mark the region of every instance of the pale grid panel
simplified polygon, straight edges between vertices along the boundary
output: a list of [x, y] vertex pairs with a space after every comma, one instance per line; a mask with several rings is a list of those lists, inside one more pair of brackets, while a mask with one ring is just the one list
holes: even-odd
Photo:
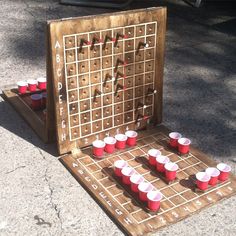
[[[157, 22], [148, 22], [144, 23], [122, 27], [113, 28], [97, 31], [85, 32], [77, 34], [65, 35], [63, 36], [65, 76], [66, 84], [67, 99], [68, 119], [69, 132], [70, 142], [81, 138], [85, 138], [93, 134], [95, 135], [104, 131], [108, 131], [114, 127], [114, 119], [115, 113], [114, 108], [115, 104], [122, 103], [123, 107], [123, 112], [125, 107], [125, 102], [133, 100], [133, 109], [128, 111], [134, 115], [130, 121], [116, 126], [116, 128], [131, 124], [135, 122], [135, 99], [142, 99], [144, 105], [145, 93], [145, 86], [149, 86], [151, 88], [155, 88], [154, 84], [155, 72], [155, 58], [156, 44]], [[154, 51], [154, 58], [147, 60], [145, 52], [146, 49], [142, 48], [139, 50], [144, 52], [144, 60], [137, 63], [143, 63], [144, 68], [143, 73], [134, 73], [130, 76], [119, 78], [117, 82], [124, 85], [125, 81], [124, 80], [129, 78], [133, 78], [133, 87], [130, 88], [133, 90], [133, 99], [127, 100], [123, 99], [123, 101], [115, 103], [114, 99], [115, 87], [116, 87], [112, 81], [112, 90], [110, 93], [106, 93], [106, 95], [111, 95], [112, 99], [112, 104], [105, 106], [103, 104], [103, 97], [101, 97], [101, 107], [92, 108], [92, 101], [93, 97], [92, 90], [92, 86], [99, 85], [103, 88], [103, 81], [102, 74], [104, 70], [112, 70], [113, 81], [115, 76], [114, 70], [115, 66], [114, 56], [121, 54], [113, 52], [115, 51], [113, 45], [111, 54], [102, 57], [102, 43], [96, 43], [93, 45], [98, 46], [99, 44], [100, 52], [100, 57], [91, 57], [89, 49], [88, 52], [88, 58], [83, 60], [79, 60], [77, 51], [79, 47], [77, 40], [81, 35], [89, 37], [92, 33], [99, 33], [100, 38], [102, 38], [102, 33], [111, 30], [113, 39], [115, 36], [115, 31], [121, 29], [124, 35], [126, 29], [133, 28], [134, 32], [134, 37], [129, 37], [126, 39], [122, 39], [118, 40], [123, 43], [123, 53], [122, 51], [121, 56], [125, 57], [125, 42], [128, 40], [133, 40], [134, 44], [134, 50], [129, 50], [128, 52], [133, 54], [135, 61], [135, 57], [136, 49], [137, 45], [135, 45], [137, 39], [143, 38], [146, 43], [146, 37], [154, 37], [154, 46], [146, 48]], [[105, 118], [112, 118], [112, 123], [111, 127], [104, 129], [104, 123], [103, 110], [101, 118], [96, 120], [101, 122], [102, 130], [95, 132], [92, 129], [92, 124], [94, 121], [92, 118], [92, 112], [99, 109], [102, 109], [109, 106], [112, 106], [112, 115]], [[101, 80], [97, 83], [92, 84], [90, 61], [92, 59], [100, 59], [100, 68], [96, 70], [91, 71], [100, 73]], [[79, 99], [79, 90], [86, 87], [89, 87], [90, 98]], [[79, 75], [88, 75], [89, 82], [88, 86], [79, 87]], [[75, 61], [67, 63], [66, 58], [66, 50], [74, 50], [75, 54]], [[88, 72], [84, 73], [79, 73], [78, 63], [79, 63], [88, 61]], [[76, 76], [77, 80], [77, 88], [71, 89], [68, 88], [68, 79]], [[65, 46], [65, 42], [67, 37], [73, 37], [75, 41], [75, 47], [67, 48]], [[78, 101], [69, 102], [69, 92], [74, 90], [78, 92]], [[111, 56], [112, 61], [112, 65], [110, 68], [102, 69], [103, 60]], [[71, 64], [76, 64], [76, 74], [70, 76], [67, 72], [67, 65]], [[90, 106], [90, 110], [80, 111], [80, 102], [89, 100]], [[135, 86], [135, 82], [134, 78], [138, 75], [143, 75], [143, 85], [139, 86]], [[89, 134], [83, 135], [82, 132], [81, 125], [89, 124], [91, 131]], [[147, 27], [150, 23], [155, 25], [155, 34], [147, 34], [146, 31]], [[90, 120], [81, 124], [81, 115], [87, 112], [91, 113], [90, 114]], [[78, 103], [78, 113], [70, 114], [70, 104], [74, 104]], [[70, 120], [71, 115], [75, 116], [78, 115], [79, 120], [78, 125], [72, 126]], [[152, 73], [153, 79], [152, 83], [145, 84], [145, 75], [148, 73]], [[136, 36], [136, 29], [140, 26], [144, 26], [145, 31], [142, 36]], [[135, 95], [135, 89], [139, 87], [143, 87], [143, 95], [139, 97]], [[77, 137], [72, 138], [72, 128], [79, 128], [79, 132]], [[153, 113], [154, 107], [153, 105], [154, 101], [154, 94], [147, 95], [152, 97], [152, 105], [147, 106], [145, 109], [152, 108], [152, 114], [150, 114], [151, 117]], [[145, 66], [147, 62], [153, 63], [153, 69], [148, 71], [147, 72]], [[136, 62], [131, 63], [127, 63], [127, 66], [131, 65], [134, 67]], [[91, 46], [88, 45], [84, 45], [83, 48], [87, 48]], [[109, 41], [107, 44], [112, 44], [114, 43]], [[119, 114], [125, 115], [124, 112]], [[118, 113], [115, 115], [119, 115]]]

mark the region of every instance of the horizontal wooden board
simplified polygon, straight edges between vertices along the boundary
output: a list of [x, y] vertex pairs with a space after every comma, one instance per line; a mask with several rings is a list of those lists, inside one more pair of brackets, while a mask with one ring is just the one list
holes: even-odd
[[69, 153], [73, 148], [80, 148], [90, 145], [98, 136], [101, 140], [106, 134], [113, 135], [128, 128], [138, 130], [145, 128], [149, 123], [160, 124], [162, 119], [162, 88], [165, 34], [166, 14], [166, 8], [150, 8], [139, 10], [135, 10], [116, 13], [66, 19], [48, 22], [49, 54], [52, 63], [48, 67], [53, 83], [58, 145], [59, 154]]
[[[198, 171], [202, 171], [208, 167], [215, 167], [217, 163], [195, 148], [191, 146], [191, 152], [185, 156], [181, 156], [174, 150], [169, 148], [168, 130], [163, 125], [146, 131], [140, 131], [137, 146], [110, 154], [106, 154], [104, 158], [99, 160], [93, 158], [91, 147], [83, 149], [81, 153], [76, 156], [68, 155], [64, 156], [60, 160], [71, 173], [82, 185], [105, 211], [110, 215], [114, 222], [118, 224], [124, 232], [130, 235], [146, 235], [147, 233], [154, 232], [161, 228], [177, 222], [223, 199], [231, 196], [236, 193], [236, 180], [235, 176], [231, 175], [229, 180], [220, 183], [204, 192], [196, 191], [194, 183], [194, 176]], [[123, 159], [148, 181], [152, 183], [156, 189], [159, 189], [163, 195], [160, 211], [154, 214], [149, 212], [146, 205], [140, 201], [136, 194], [133, 194], [129, 187], [125, 186], [114, 174], [113, 166], [114, 160]], [[163, 179], [148, 163], [147, 152], [151, 148], [157, 148], [172, 161], [178, 164], [180, 168], [177, 173], [177, 181], [167, 184]]]

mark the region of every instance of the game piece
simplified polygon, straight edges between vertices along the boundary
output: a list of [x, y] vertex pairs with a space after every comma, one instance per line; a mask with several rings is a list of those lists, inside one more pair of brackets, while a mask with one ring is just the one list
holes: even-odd
[[37, 88], [37, 80], [30, 79], [32, 80], [27, 80], [28, 88], [29, 91], [31, 92], [35, 92]]
[[113, 137], [106, 137], [105, 139], [104, 137], [105, 146], [104, 151], [105, 149], [105, 152], [109, 153], [113, 153], [115, 149], [116, 139]]
[[116, 135], [115, 136], [116, 142], [115, 147], [118, 149], [124, 149], [126, 146], [127, 136], [123, 134], [118, 134]]
[[219, 163], [217, 166], [217, 168], [220, 172], [220, 174], [218, 178], [220, 181], [224, 181], [228, 179], [229, 178], [229, 174], [231, 170], [231, 167], [228, 165], [224, 163]]
[[104, 148], [105, 146], [105, 142], [101, 140], [96, 140], [92, 143], [93, 147], [93, 155], [97, 157], [102, 157], [103, 155]]
[[161, 192], [157, 190], [154, 190], [147, 193], [148, 204], [148, 208], [153, 211], [158, 211], [160, 208], [160, 204], [162, 197], [162, 196]]
[[46, 104], [47, 94], [48, 93], [44, 92], [42, 94], [42, 108], [45, 109], [46, 108]]
[[104, 40], [103, 47], [102, 49], [105, 50], [107, 45], [108, 40], [109, 41], [113, 41], [113, 38], [111, 36], [107, 35], [106, 35]]
[[125, 132], [126, 137], [127, 135], [127, 140], [126, 144], [129, 146], [135, 146], [136, 144], [137, 137], [138, 135], [136, 131], [129, 130]]
[[114, 163], [115, 170], [114, 171], [116, 176], [121, 177], [122, 177], [122, 175], [121, 171], [124, 167], [128, 166], [127, 162], [123, 160], [118, 160], [114, 162]]
[[115, 73], [116, 72], [120, 64], [121, 65], [125, 66], [127, 63], [123, 60], [119, 58], [117, 58], [116, 65], [114, 69]]
[[160, 151], [156, 149], [151, 149], [149, 150], [148, 151], [148, 155], [149, 163], [154, 166], [156, 166], [157, 163], [155, 162], [157, 162], [156, 159], [158, 156], [161, 156], [161, 151]]
[[176, 148], [178, 147], [178, 140], [183, 136], [179, 133], [177, 132], [172, 132], [169, 134], [170, 142], [170, 146]]
[[96, 36], [94, 36], [92, 40], [92, 41], [91, 45], [90, 50], [93, 50], [96, 43], [100, 43], [102, 41]]
[[38, 110], [42, 108], [42, 94], [34, 94], [30, 96], [31, 98], [31, 106], [33, 110]]
[[46, 90], [47, 84], [47, 79], [45, 77], [41, 77], [37, 79], [38, 84], [38, 88], [41, 90]]
[[119, 33], [117, 33], [116, 35], [115, 44], [114, 42], [114, 47], [117, 47], [118, 42], [119, 38], [123, 38], [121, 39], [127, 38], [127, 36], [123, 34]]
[[136, 171], [132, 168], [128, 166], [124, 166], [126, 167], [122, 168], [121, 172], [122, 174], [122, 182], [125, 184], [129, 185], [131, 184], [130, 179], [130, 178], [135, 172]]
[[144, 47], [142, 48], [148, 48], [149, 46], [147, 43], [143, 42], [139, 42], [136, 52], [137, 54], [139, 52], [140, 48]]
[[185, 154], [189, 153], [190, 146], [191, 142], [190, 139], [184, 138], [185, 137], [178, 139], [178, 150], [180, 153], [181, 154]]
[[17, 83], [18, 87], [18, 92], [21, 94], [25, 94], [27, 90], [27, 86], [28, 86], [27, 82], [23, 81], [20, 81]]
[[119, 71], [118, 72], [117, 70], [115, 79], [114, 84], [117, 84], [118, 78], [125, 78], [125, 77], [124, 73], [123, 73]]
[[219, 175], [220, 175], [220, 171], [216, 168], [212, 167], [209, 167], [204, 171], [210, 176], [209, 185], [211, 185], [213, 186], [217, 184]]
[[112, 74], [111, 76], [108, 72], [105, 76], [105, 80], [104, 81], [103, 86], [104, 88], [107, 84], [107, 81], [110, 80], [112, 80]]
[[133, 174], [130, 178], [131, 185], [131, 189], [132, 191], [137, 193], [139, 192], [138, 187], [139, 184], [143, 182], [144, 182], [144, 178], [141, 176], [143, 175], [141, 175], [137, 173], [138, 174]]
[[172, 162], [169, 162], [164, 165], [165, 171], [165, 175], [168, 181], [172, 181], [176, 179], [177, 170], [179, 169], [178, 165], [177, 164]]
[[156, 158], [156, 170], [159, 172], [164, 173], [166, 169], [165, 168], [165, 164], [171, 161], [169, 159], [167, 156], [162, 155], [158, 155]]
[[138, 185], [139, 195], [139, 197], [141, 201], [145, 201], [149, 200], [147, 198], [147, 193], [153, 190], [154, 188], [154, 187], [151, 183], [144, 181], [142, 182]]
[[198, 188], [201, 190], [206, 190], [208, 188], [208, 184], [210, 179], [210, 176], [205, 172], [198, 172], [196, 175], [196, 179], [197, 179], [196, 183]]
[[147, 95], [152, 94], [156, 94], [157, 92], [157, 90], [149, 87], [147, 91]]
[[94, 93], [94, 97], [93, 101], [96, 102], [96, 99], [98, 95], [102, 95], [102, 92], [100, 90], [96, 89], [95, 89]]

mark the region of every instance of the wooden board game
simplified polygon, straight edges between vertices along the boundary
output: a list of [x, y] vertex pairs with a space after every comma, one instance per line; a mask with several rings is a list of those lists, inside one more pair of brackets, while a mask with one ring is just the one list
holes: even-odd
[[[194, 176], [197, 172], [205, 170], [208, 167], [215, 167], [216, 163], [205, 155], [194, 148], [191, 148], [191, 152], [187, 155], [181, 156], [175, 151], [168, 146], [169, 141], [167, 129], [162, 126], [145, 131], [139, 131], [139, 139], [136, 147], [126, 149], [126, 150], [107, 155], [102, 159], [95, 159], [92, 155], [91, 147], [83, 149], [77, 156], [67, 155], [61, 158], [60, 160], [78, 181], [91, 195], [98, 203], [127, 234], [132, 235], [145, 235], [148, 233], [156, 231], [160, 228], [176, 222], [199, 211], [200, 210], [213, 204], [236, 193], [236, 178], [231, 175], [230, 179], [215, 186], [210, 188], [204, 192], [199, 192], [195, 190], [195, 181]], [[119, 159], [126, 160], [131, 167], [132, 167], [163, 194], [160, 210], [156, 213], [149, 212], [145, 204], [139, 200], [138, 196], [131, 191], [129, 187], [124, 185], [119, 178], [114, 175], [113, 162]], [[169, 157], [171, 161], [177, 163], [180, 168], [177, 173], [177, 181], [167, 184], [160, 175], [148, 162], [148, 158], [147, 151], [152, 148], [156, 148]]]
[[162, 84], [166, 15], [166, 8], [150, 8], [145, 9], [93, 16], [76, 18], [49, 22], [50, 44], [52, 63], [51, 69], [54, 87], [58, 145], [60, 154], [66, 153], [75, 148], [79, 148], [90, 145], [98, 136], [100, 140], [108, 134], [113, 135], [117, 132], [122, 132], [127, 129], [143, 129], [150, 123], [160, 123], [162, 116]]

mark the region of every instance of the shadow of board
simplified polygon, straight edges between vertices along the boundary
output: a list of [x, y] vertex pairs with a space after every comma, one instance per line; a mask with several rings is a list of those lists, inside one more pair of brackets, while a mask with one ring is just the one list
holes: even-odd
[[[4, 100], [0, 101], [0, 126], [19, 137], [34, 145], [35, 146], [56, 157], [58, 156], [58, 154], [56, 146], [56, 142], [50, 144], [46, 144], [42, 141], [28, 124], [21, 117], [21, 119], [19, 114], [9, 103]], [[4, 97], [1, 93], [0, 96], [4, 99]]]

